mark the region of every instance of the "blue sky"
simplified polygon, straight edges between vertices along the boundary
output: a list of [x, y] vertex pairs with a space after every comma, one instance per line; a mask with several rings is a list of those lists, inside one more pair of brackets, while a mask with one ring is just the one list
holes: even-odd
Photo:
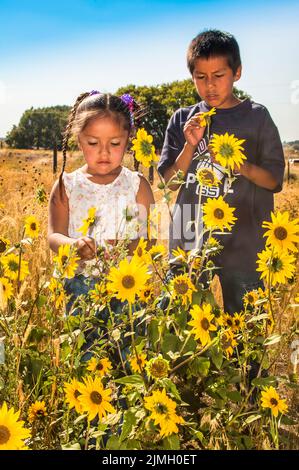
[[298, 55], [299, 33], [298, 25], [299, 9], [299, 0], [251, 2], [213, 0], [147, 1], [54, 0], [50, 1], [20, 0], [0, 0], [1, 35], [0, 40], [0, 136], [4, 136], [19, 119], [26, 108], [62, 104], [72, 104], [78, 94], [83, 91], [94, 89], [113, 92], [119, 87], [131, 83], [138, 85], [150, 85], [188, 78], [189, 74], [186, 67], [186, 50], [191, 39], [200, 31], [207, 28], [216, 28], [229, 31], [235, 35], [239, 43], [243, 65], [243, 75], [237, 86], [250, 94], [254, 100], [267, 106], [279, 129], [282, 140], [299, 140], [299, 59]]

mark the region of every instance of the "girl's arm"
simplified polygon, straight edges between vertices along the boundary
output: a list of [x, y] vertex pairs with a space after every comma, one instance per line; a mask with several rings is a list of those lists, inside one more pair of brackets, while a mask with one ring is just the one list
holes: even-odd
[[[155, 202], [153, 194], [151, 187], [149, 183], [145, 177], [140, 175], [140, 182], [139, 189], [136, 196], [136, 201], [139, 206], [139, 222], [142, 227], [146, 227], [147, 237], [149, 232], [147, 231], [148, 223], [148, 219], [150, 215], [150, 211], [153, 209]], [[139, 242], [139, 238], [133, 240], [129, 245], [129, 255], [133, 255], [133, 253], [137, 246]], [[147, 249], [151, 249], [149, 248], [156, 243], [156, 240], [152, 239], [147, 241]]]
[[241, 165], [239, 169], [235, 168], [235, 172], [239, 173], [253, 183], [261, 187], [269, 190], [273, 190], [277, 187], [279, 183], [271, 173], [271, 172], [254, 164], [245, 161], [243, 165]]
[[53, 187], [50, 195], [49, 206], [48, 237], [49, 245], [52, 250], [57, 253], [60, 246], [67, 244], [75, 244], [77, 248], [77, 251], [82, 260], [86, 260], [94, 258], [95, 254], [95, 245], [94, 240], [88, 237], [73, 238], [69, 237], [68, 231], [69, 215], [69, 209], [68, 198], [65, 191], [64, 185], [62, 185], [62, 191], [63, 197], [61, 197], [59, 189], [59, 181], [56, 181]]

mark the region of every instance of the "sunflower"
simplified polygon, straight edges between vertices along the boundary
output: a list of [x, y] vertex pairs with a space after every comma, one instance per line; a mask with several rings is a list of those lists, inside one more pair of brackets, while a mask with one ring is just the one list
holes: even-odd
[[245, 308], [249, 305], [253, 307], [258, 300], [259, 298], [258, 291], [256, 290], [251, 290], [253, 291], [246, 292], [246, 293], [243, 297], [243, 303], [245, 307]]
[[63, 285], [58, 279], [52, 277], [50, 281], [49, 289], [52, 293], [50, 300], [55, 303], [55, 307], [58, 309], [62, 305], [63, 305], [65, 298], [65, 293]]
[[210, 304], [203, 303], [201, 308], [199, 305], [194, 305], [190, 311], [191, 317], [192, 315], [192, 320], [187, 324], [194, 328], [192, 328], [191, 333], [195, 335], [195, 339], [199, 339], [204, 347], [210, 340], [210, 336], [209, 331], [216, 331], [216, 326], [211, 323], [214, 317], [214, 316], [211, 312], [212, 308]]
[[155, 293], [154, 292], [153, 286], [147, 284], [143, 290], [141, 290], [139, 296], [141, 301], [147, 303], [151, 303], [149, 302], [153, 301]]
[[101, 377], [102, 377], [109, 373], [112, 368], [112, 364], [108, 358], [97, 359], [99, 358], [92, 357], [88, 362], [87, 366], [87, 370], [93, 372]]
[[246, 141], [243, 139], [240, 140], [234, 137], [234, 134], [229, 135], [227, 132], [223, 135], [214, 134], [211, 140], [209, 145], [211, 146], [215, 160], [220, 163], [223, 167], [234, 168], [235, 166], [240, 167], [246, 159], [245, 155], [241, 152], [245, 149], [241, 145]]
[[165, 360], [161, 354], [159, 354], [158, 357], [150, 359], [147, 364], [146, 369], [147, 372], [150, 377], [156, 380], [158, 380], [167, 377], [170, 369], [169, 365], [169, 361]]
[[141, 162], [145, 167], [149, 168], [153, 162], [159, 161], [155, 152], [155, 148], [153, 144], [153, 137], [147, 133], [145, 129], [142, 128], [137, 131], [136, 138], [132, 142], [132, 149], [135, 153], [135, 157], [137, 161]]
[[80, 389], [81, 395], [79, 395], [78, 399], [82, 406], [84, 412], [88, 412], [88, 420], [90, 421], [95, 418], [96, 415], [98, 415], [100, 420], [105, 417], [107, 413], [115, 413], [116, 411], [110, 403], [112, 390], [110, 389], [104, 389], [103, 385], [100, 378], [96, 376], [94, 380], [90, 377], [86, 377], [88, 378], [84, 378], [84, 384], [80, 384]]
[[265, 387], [263, 391], [261, 393], [261, 406], [264, 408], [270, 408], [272, 413], [275, 417], [277, 417], [279, 412], [283, 414], [287, 412], [288, 411], [288, 407], [286, 403], [285, 404], [286, 399], [280, 399], [278, 394], [276, 390], [271, 386], [267, 387]]
[[25, 220], [25, 235], [31, 238], [37, 238], [39, 234], [39, 230], [40, 226], [38, 221], [36, 217], [34, 216], [28, 216]]
[[210, 111], [200, 113], [199, 117], [197, 118], [200, 126], [203, 127], [205, 127], [211, 123], [211, 116], [215, 115], [216, 113], [216, 108], [214, 107], [209, 110]]
[[224, 351], [228, 359], [233, 353], [233, 349], [237, 344], [237, 342], [233, 333], [229, 330], [230, 331], [225, 331], [221, 339], [221, 344]]
[[292, 278], [294, 274], [296, 269], [295, 262], [295, 257], [291, 254], [289, 254], [284, 252], [278, 253], [269, 248], [257, 254], [259, 258], [257, 262], [258, 266], [257, 271], [262, 273], [260, 274], [261, 279], [265, 278], [266, 282], [271, 282], [269, 283], [273, 286], [279, 283], [285, 283], [287, 280]]
[[223, 200], [223, 196], [221, 196], [216, 199], [208, 198], [207, 202], [203, 206], [203, 210], [204, 214], [203, 219], [207, 228], [214, 230], [215, 229], [219, 229], [222, 231], [226, 228], [231, 231], [232, 226], [237, 219], [233, 214], [236, 209], [231, 207]]
[[217, 177], [213, 170], [206, 168], [201, 168], [203, 169], [198, 169], [196, 173], [196, 178], [199, 184], [210, 187], [219, 185], [220, 181]]
[[141, 237], [136, 248], [133, 253], [133, 257], [136, 262], [147, 264], [148, 256], [147, 247], [147, 243], [145, 239], [144, 241], [144, 237]]
[[10, 283], [8, 279], [2, 277], [1, 279], [0, 277], [0, 288], [2, 292], [3, 297], [5, 302], [10, 299], [13, 295], [13, 287], [11, 283]]
[[1, 263], [3, 264], [4, 268], [4, 273], [9, 279], [13, 280], [17, 280], [19, 271], [20, 270], [20, 275], [19, 279], [22, 281], [25, 277], [25, 276], [29, 274], [28, 263], [28, 262], [22, 259], [21, 258], [20, 269], [19, 267], [19, 256], [12, 253], [6, 255], [1, 258]]
[[183, 305], [187, 305], [187, 303], [192, 301], [192, 293], [196, 291], [195, 287], [191, 281], [187, 273], [184, 274], [176, 276], [170, 281], [169, 286], [173, 298], [180, 298], [182, 301]]
[[20, 413], [20, 411], [14, 412], [14, 408], [8, 409], [6, 402], [5, 401], [0, 409], [0, 450], [22, 450], [26, 448], [24, 440], [30, 437], [30, 431], [24, 427], [24, 421], [18, 421]]
[[10, 245], [10, 241], [7, 239], [3, 237], [0, 237], [0, 254], [4, 253], [6, 250]]
[[75, 379], [71, 379], [73, 380], [69, 383], [65, 382], [64, 385], [64, 390], [66, 397], [66, 403], [68, 403], [70, 409], [75, 408], [75, 409], [77, 413], [81, 414], [83, 413], [83, 409], [81, 404], [77, 398], [81, 395], [80, 388], [81, 383]]
[[141, 373], [143, 370], [146, 363], [146, 354], [142, 353], [138, 353], [138, 358], [137, 360], [136, 355], [131, 356], [129, 359], [130, 366], [133, 371], [137, 373]]
[[289, 220], [289, 211], [282, 212], [282, 213], [278, 211], [276, 215], [272, 212], [271, 215], [272, 222], [266, 221], [263, 222], [262, 227], [268, 229], [263, 236], [267, 237], [266, 245], [270, 245], [279, 252], [288, 250], [291, 251], [299, 251], [295, 245], [299, 240], [299, 219], [295, 219], [292, 221]]
[[144, 398], [144, 404], [145, 408], [151, 412], [150, 419], [154, 420], [154, 424], [160, 426], [160, 433], [161, 437], [163, 437], [174, 433], [178, 433], [179, 429], [178, 430], [177, 424], [184, 424], [184, 419], [176, 414], [176, 403], [167, 396], [164, 388], [162, 391], [153, 391], [152, 395]]
[[74, 277], [78, 264], [79, 258], [76, 253], [76, 249], [72, 245], [66, 244], [60, 246], [56, 257], [54, 257], [54, 261], [57, 263], [57, 267], [61, 277], [66, 278], [70, 278]]
[[166, 249], [164, 245], [160, 244], [161, 245], [154, 245], [148, 252], [151, 258], [151, 260], [156, 261], [161, 259], [166, 253]]
[[213, 237], [209, 237], [205, 243], [205, 245], [206, 255], [215, 256], [222, 248], [222, 247], [219, 241]]
[[173, 249], [172, 252], [172, 254], [175, 258], [175, 260], [180, 260], [186, 263], [188, 258], [188, 255], [186, 251], [179, 247], [176, 248], [178, 249]]
[[107, 278], [109, 282], [107, 287], [115, 293], [116, 297], [122, 301], [127, 301], [131, 303], [135, 302], [135, 297], [145, 288], [147, 280], [149, 279], [149, 275], [147, 271], [147, 267], [139, 263], [133, 258], [130, 263], [127, 258], [122, 260], [117, 268], [116, 267], [112, 267]]
[[110, 299], [110, 294], [107, 289], [105, 282], [100, 283], [102, 284], [95, 284], [94, 289], [90, 290], [89, 293], [90, 299], [96, 304], [108, 304]]
[[96, 210], [98, 210], [94, 207], [92, 207], [88, 209], [88, 214], [86, 219], [83, 219], [83, 224], [77, 231], [82, 233], [83, 237], [87, 235], [90, 228], [95, 224], [96, 218]]
[[222, 314], [217, 321], [218, 321], [219, 325], [223, 326], [224, 328], [233, 329], [234, 325], [234, 321], [232, 315], [222, 312]]
[[28, 419], [30, 423], [34, 423], [33, 422], [41, 419], [48, 415], [45, 403], [44, 401], [36, 401], [36, 402], [32, 404], [29, 408], [28, 413]]
[[245, 324], [244, 315], [245, 317], [244, 313], [234, 313], [233, 318], [233, 325], [232, 330], [235, 332], [237, 332], [244, 327]]

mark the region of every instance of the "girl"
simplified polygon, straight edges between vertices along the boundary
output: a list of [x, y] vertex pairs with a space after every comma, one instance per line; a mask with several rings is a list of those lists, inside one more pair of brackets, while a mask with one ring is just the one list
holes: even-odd
[[[55, 182], [50, 196], [48, 237], [50, 248], [57, 253], [60, 246], [68, 244], [75, 247], [80, 260], [75, 276], [70, 279], [65, 279], [65, 291], [71, 296], [67, 306], [68, 313], [74, 301], [81, 294], [86, 294], [95, 286], [98, 273], [97, 264], [97, 247], [100, 246], [109, 251], [109, 244], [118, 239], [131, 239], [128, 248], [131, 256], [141, 236], [147, 237], [147, 219], [150, 207], [154, 202], [152, 190], [147, 180], [136, 172], [121, 166], [134, 125], [133, 111], [137, 106], [131, 95], [116, 96], [93, 91], [79, 95], [71, 111], [63, 142], [63, 167], [59, 180]], [[71, 173], [65, 173], [67, 143], [71, 135], [76, 138], [85, 158], [85, 165]], [[85, 235], [83, 227], [92, 213], [93, 223], [86, 226]]]

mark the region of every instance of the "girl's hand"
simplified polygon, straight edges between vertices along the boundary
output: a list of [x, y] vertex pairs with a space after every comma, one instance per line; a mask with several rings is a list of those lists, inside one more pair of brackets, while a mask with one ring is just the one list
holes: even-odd
[[94, 239], [90, 237], [84, 236], [85, 237], [81, 237], [74, 242], [75, 247], [76, 245], [78, 255], [80, 256], [81, 260], [86, 260], [84, 261], [90, 260], [95, 258], [96, 252], [96, 244]]
[[200, 126], [200, 115], [203, 113], [197, 113], [193, 116], [186, 122], [183, 130], [185, 138], [187, 143], [193, 147], [196, 147], [200, 141], [203, 137], [205, 130], [205, 126], [203, 127]]

